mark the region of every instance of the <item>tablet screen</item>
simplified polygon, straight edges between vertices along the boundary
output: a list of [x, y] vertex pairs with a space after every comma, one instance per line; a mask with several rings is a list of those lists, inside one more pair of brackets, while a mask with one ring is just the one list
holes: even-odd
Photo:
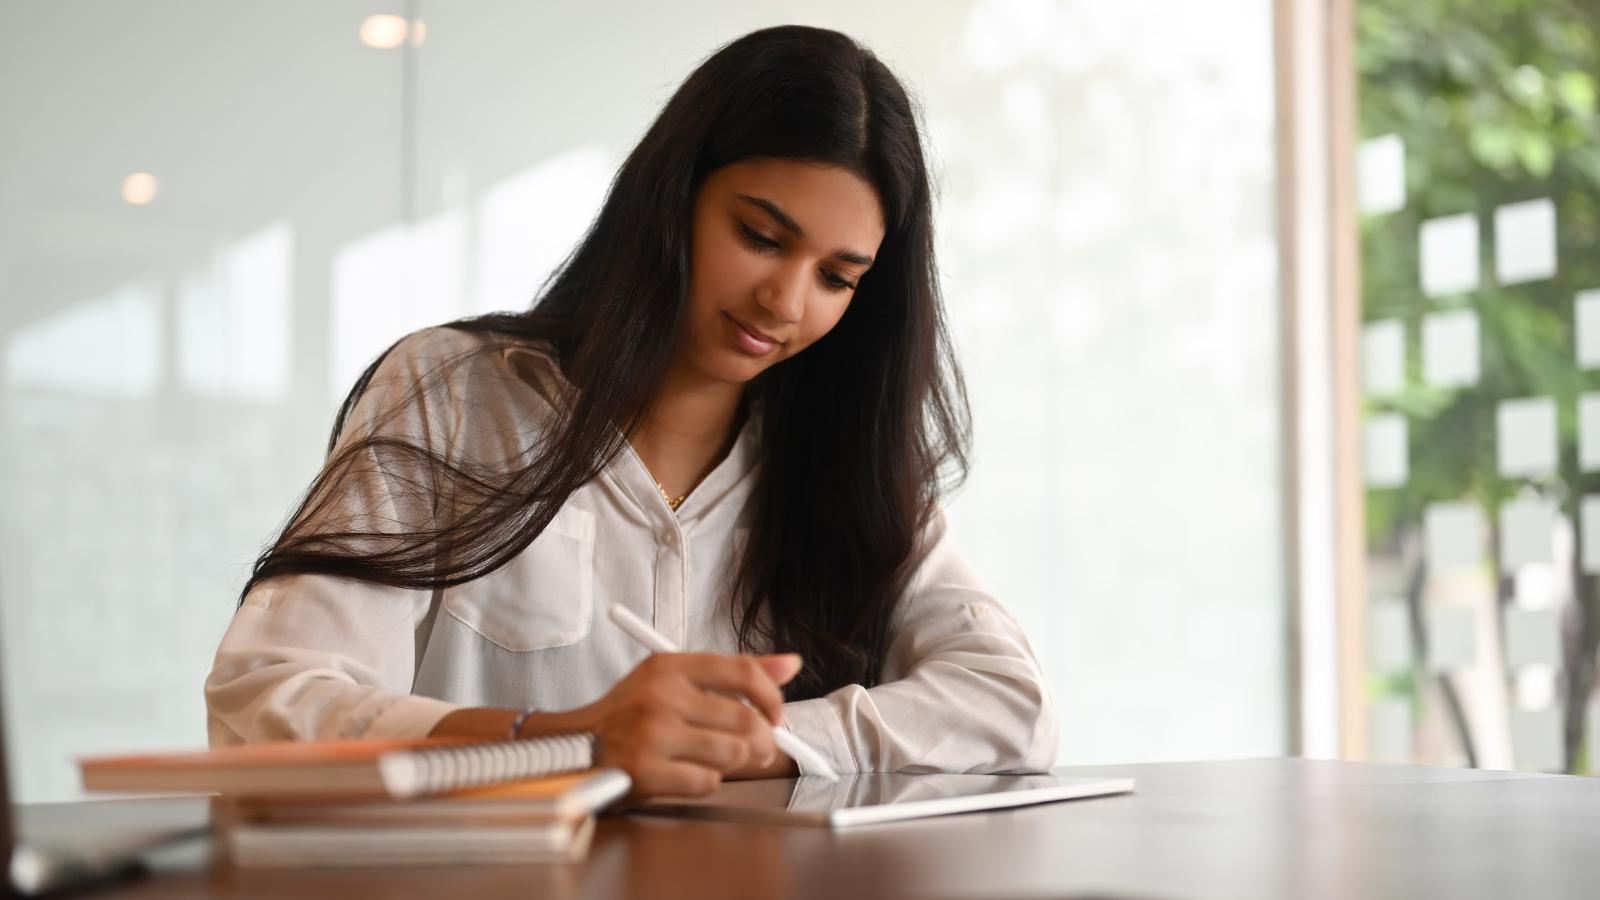
[[645, 813], [831, 826], [835, 827], [1052, 802], [1133, 791], [1133, 779], [1072, 778], [1049, 775], [986, 775], [861, 773], [843, 775], [837, 784], [815, 776], [796, 778], [727, 782], [707, 798], [657, 800], [634, 810]]

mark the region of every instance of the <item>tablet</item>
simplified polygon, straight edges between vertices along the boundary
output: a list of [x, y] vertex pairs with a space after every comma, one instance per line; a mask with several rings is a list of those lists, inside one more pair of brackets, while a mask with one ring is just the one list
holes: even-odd
[[837, 784], [816, 776], [728, 782], [707, 798], [653, 800], [631, 810], [637, 813], [831, 827], [839, 827], [1030, 805], [1132, 792], [1135, 780], [1039, 775], [987, 775], [863, 773], [843, 775]]

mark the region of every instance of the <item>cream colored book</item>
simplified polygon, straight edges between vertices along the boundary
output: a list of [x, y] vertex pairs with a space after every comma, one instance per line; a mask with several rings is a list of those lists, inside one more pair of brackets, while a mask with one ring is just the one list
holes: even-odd
[[223, 833], [229, 859], [237, 866], [253, 868], [294, 867], [377, 867], [442, 865], [519, 865], [573, 862], [585, 858], [594, 827], [593, 816], [553, 821], [536, 824], [461, 827], [437, 826], [422, 827], [237, 825]]
[[594, 814], [625, 795], [632, 788], [628, 774], [616, 769], [599, 769], [409, 800], [381, 799], [362, 803], [344, 799], [218, 797], [213, 800], [213, 820], [231, 861], [242, 867], [303, 867], [559, 863], [583, 859], [594, 827]]

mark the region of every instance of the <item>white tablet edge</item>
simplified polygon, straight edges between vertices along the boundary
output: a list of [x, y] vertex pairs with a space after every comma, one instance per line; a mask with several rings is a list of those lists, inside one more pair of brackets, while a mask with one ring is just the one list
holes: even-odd
[[1073, 799], [1133, 792], [1136, 779], [1123, 779], [1091, 779], [1082, 783], [1015, 791], [1007, 791], [837, 809], [827, 814], [827, 822], [833, 828], [1031, 805]]

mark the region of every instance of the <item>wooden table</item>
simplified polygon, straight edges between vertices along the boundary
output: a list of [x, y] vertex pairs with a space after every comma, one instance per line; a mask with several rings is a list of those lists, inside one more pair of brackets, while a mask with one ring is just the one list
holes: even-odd
[[1600, 779], [1360, 763], [1266, 760], [1062, 768], [1057, 773], [1136, 777], [1136, 795], [839, 830], [625, 817], [604, 818], [584, 864], [540, 868], [248, 871], [222, 865], [128, 882], [98, 890], [94, 896], [126, 898], [484, 898], [746, 898], [1051, 897], [1158, 898], [1522, 898], [1600, 897]]

